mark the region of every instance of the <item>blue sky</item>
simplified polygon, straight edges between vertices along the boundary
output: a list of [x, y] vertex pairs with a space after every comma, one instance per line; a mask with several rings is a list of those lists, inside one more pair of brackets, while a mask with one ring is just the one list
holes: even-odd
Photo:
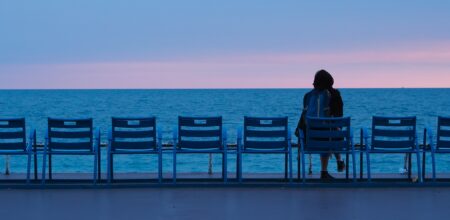
[[[343, 79], [341, 85], [345, 87], [391, 87], [400, 86], [423, 87], [449, 87], [443, 80], [424, 82], [431, 75], [440, 78], [450, 76], [450, 1], [299, 1], [230, 0], [224, 1], [205, 0], [177, 1], [170, 0], [134, 1], [115, 1], [79, 0], [75, 1], [47, 0], [34, 1], [12, 0], [0, 0], [0, 88], [121, 88], [236, 87], [282, 87], [309, 86], [311, 76], [318, 68], [326, 68]], [[381, 80], [369, 85], [355, 81], [347, 82], [357, 74], [367, 74], [363, 77], [377, 79], [379, 73], [388, 74], [400, 73], [397, 77], [403, 78], [410, 73], [415, 76], [412, 80], [391, 84]], [[139, 77], [157, 82], [153, 84], [139, 84]], [[290, 78], [300, 81], [294, 85], [285, 79]], [[99, 82], [85, 83], [88, 78], [92, 78]], [[238, 77], [243, 77], [244, 83], [234, 81]], [[37, 78], [48, 78], [35, 84]], [[125, 75], [131, 75], [132, 80], [127, 81]], [[204, 81], [204, 77], [209, 77], [211, 81]], [[258, 77], [257, 84], [251, 81]], [[383, 59], [387, 55], [393, 59]], [[357, 62], [360, 57], [368, 57]], [[138, 67], [139, 71], [129, 71]]]

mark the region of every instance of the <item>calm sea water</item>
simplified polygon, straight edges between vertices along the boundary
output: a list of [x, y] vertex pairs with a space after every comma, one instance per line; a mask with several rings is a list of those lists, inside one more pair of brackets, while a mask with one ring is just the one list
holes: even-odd
[[[38, 133], [38, 142], [43, 142], [47, 117], [94, 118], [95, 126], [102, 130], [104, 143], [112, 116], [156, 116], [158, 124], [165, 133], [164, 142], [171, 142], [171, 132], [176, 125], [178, 116], [223, 116], [224, 126], [228, 131], [230, 143], [236, 143], [236, 130], [243, 122], [243, 116], [289, 116], [289, 123], [293, 131], [299, 118], [302, 98], [309, 89], [212, 89], [210, 90], [0, 90], [0, 117], [26, 117], [28, 127], [36, 128]], [[436, 129], [436, 116], [450, 116], [450, 89], [341, 89], [344, 105], [345, 116], [352, 116], [352, 125], [355, 130], [355, 142], [359, 143], [359, 128], [371, 126], [371, 116], [418, 116], [419, 137], [426, 125]], [[244, 172], [283, 172], [283, 155], [249, 155], [244, 157]], [[156, 172], [156, 156], [123, 155], [116, 158], [115, 165], [117, 172]], [[91, 172], [92, 157], [76, 157], [56, 156], [53, 163], [55, 172]], [[178, 171], [183, 172], [206, 172], [208, 168], [208, 155], [180, 155], [178, 159]], [[398, 172], [403, 163], [403, 155], [380, 155], [373, 158], [373, 170], [377, 172]], [[11, 172], [25, 172], [25, 158], [21, 156], [11, 157]], [[450, 156], [438, 156], [439, 163], [438, 170], [450, 172]], [[170, 153], [164, 156], [164, 171], [170, 171], [172, 163]], [[235, 156], [229, 155], [229, 172], [235, 172]], [[213, 157], [214, 171], [220, 172], [220, 157]], [[318, 157], [313, 157], [313, 166], [315, 173], [320, 169]], [[330, 164], [330, 171], [335, 171], [335, 163], [333, 159]], [[4, 167], [4, 156], [0, 160], [0, 169]]]

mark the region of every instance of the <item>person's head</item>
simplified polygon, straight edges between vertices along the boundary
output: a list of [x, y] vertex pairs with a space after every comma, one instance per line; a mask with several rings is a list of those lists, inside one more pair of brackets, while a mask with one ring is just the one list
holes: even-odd
[[334, 81], [334, 80], [330, 73], [325, 70], [321, 69], [323, 70], [319, 70], [315, 75], [314, 82], [313, 84], [315, 89], [323, 90], [324, 89], [330, 89], [333, 87]]

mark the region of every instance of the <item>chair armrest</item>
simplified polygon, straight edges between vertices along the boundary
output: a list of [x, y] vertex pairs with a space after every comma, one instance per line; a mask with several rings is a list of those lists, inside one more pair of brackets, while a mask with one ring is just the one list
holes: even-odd
[[287, 132], [287, 137], [289, 141], [289, 143], [292, 139], [292, 133], [290, 129], [289, 130], [289, 126], [287, 131], [288, 133]]
[[95, 152], [99, 152], [100, 151], [101, 137], [101, 132], [99, 128], [97, 128], [99, 127], [95, 128], [94, 139], [95, 143], [94, 144], [94, 150]]
[[108, 153], [111, 151], [112, 147], [112, 129], [109, 129], [108, 131], [107, 140], [108, 138], [107, 143], [107, 147]]
[[222, 133], [222, 138], [224, 149], [226, 149], [227, 141], [228, 137], [227, 136], [227, 129], [225, 128], [223, 128]]
[[156, 133], [157, 137], [156, 136], [157, 140], [157, 148], [160, 152], [162, 149], [162, 132], [160, 128], [155, 128], [157, 129]]
[[242, 147], [243, 135], [243, 130], [242, 126], [239, 126], [237, 129], [237, 150], [240, 151]]
[[369, 145], [368, 140], [370, 137], [370, 135], [368, 133], [367, 128], [361, 128], [362, 134], [363, 136], [362, 137], [363, 143], [360, 144], [363, 146], [365, 146], [365, 150], [368, 151], [370, 150], [370, 146]]
[[176, 150], [178, 143], [178, 127], [174, 127], [173, 132], [173, 149]]
[[350, 137], [350, 142], [352, 150], [354, 150], [354, 132], [353, 128], [349, 128], [350, 130], [349, 129]]
[[29, 133], [27, 147], [27, 151], [31, 151], [33, 150], [34, 142], [35, 144], [36, 134], [36, 129], [30, 128], [31, 132]]
[[435, 151], [434, 139], [433, 130], [429, 127], [427, 126], [425, 129], [424, 135], [424, 138], [428, 139], [427, 140], [427, 142], [423, 143], [426, 145], [423, 147], [426, 147], [427, 143], [428, 142], [430, 146], [431, 150]]

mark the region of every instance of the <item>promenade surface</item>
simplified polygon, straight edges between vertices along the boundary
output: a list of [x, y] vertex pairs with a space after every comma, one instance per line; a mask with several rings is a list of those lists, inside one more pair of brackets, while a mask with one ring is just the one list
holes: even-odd
[[226, 219], [366, 219], [447, 219], [450, 214], [450, 188], [279, 188], [275, 187], [267, 188], [260, 187], [256, 188], [182, 188], [175, 188], [108, 189], [4, 189], [0, 190], [0, 219], [4, 220], [15, 219], [62, 219], [66, 220], [75, 219], [191, 219], [211, 219], [215, 220]]

